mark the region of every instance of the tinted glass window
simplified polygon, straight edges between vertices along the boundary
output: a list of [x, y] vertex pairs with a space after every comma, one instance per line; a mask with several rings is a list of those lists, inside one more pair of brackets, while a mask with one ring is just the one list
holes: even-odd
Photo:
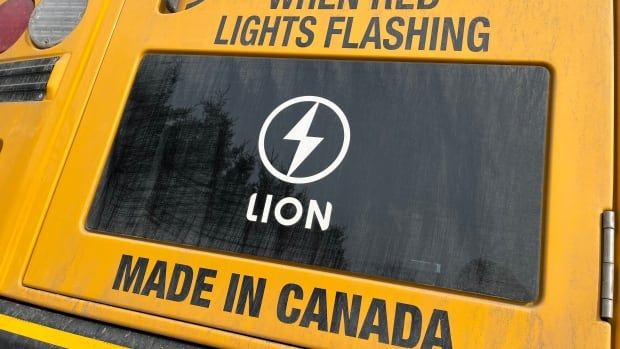
[[532, 301], [538, 296], [543, 179], [549, 74], [545, 67], [523, 66], [283, 59], [174, 55], [147, 55], [142, 62], [133, 87], [86, 226], [92, 230], [262, 257], [491, 295], [521, 301]]

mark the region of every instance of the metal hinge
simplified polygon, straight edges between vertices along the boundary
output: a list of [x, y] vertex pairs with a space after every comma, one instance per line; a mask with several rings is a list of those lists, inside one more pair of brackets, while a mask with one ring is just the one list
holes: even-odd
[[609, 320], [613, 318], [614, 288], [614, 274], [615, 230], [615, 213], [612, 211], [604, 211], [602, 217], [602, 246], [601, 281], [601, 318], [605, 320]]

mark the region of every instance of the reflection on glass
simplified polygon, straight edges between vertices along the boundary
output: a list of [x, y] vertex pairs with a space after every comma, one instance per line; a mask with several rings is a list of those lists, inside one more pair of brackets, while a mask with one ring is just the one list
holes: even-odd
[[[294, 60], [170, 55], [149, 55], [144, 58], [135, 82], [87, 223], [90, 230], [121, 234], [330, 268], [487, 294], [522, 301], [535, 300], [538, 290], [541, 203], [548, 82], [548, 72], [542, 68], [528, 67]], [[268, 113], [288, 98], [302, 95], [320, 95], [336, 102], [347, 114], [351, 127], [351, 148], [341, 166], [325, 180], [305, 185], [290, 184], [277, 179], [263, 168], [256, 149], [259, 130]], [[249, 200], [256, 193], [254, 212], [261, 216], [268, 194], [276, 201], [293, 196], [307, 209], [310, 200], [333, 203], [333, 215], [329, 227], [323, 231], [317, 223], [307, 230], [304, 221], [286, 227], [269, 216], [267, 222], [247, 220]], [[331, 160], [341, 135], [325, 116], [317, 115], [310, 132], [325, 139], [299, 171], [313, 171]], [[287, 167], [298, 143], [283, 140], [283, 136], [307, 109], [292, 110], [291, 122], [275, 126], [267, 148], [283, 167]], [[294, 216], [293, 207], [285, 206], [283, 217]]]

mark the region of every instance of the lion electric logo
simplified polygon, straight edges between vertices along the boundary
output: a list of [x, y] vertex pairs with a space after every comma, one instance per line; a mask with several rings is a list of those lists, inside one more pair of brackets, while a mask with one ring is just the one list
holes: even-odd
[[[264, 167], [275, 177], [282, 181], [294, 184], [306, 184], [318, 181], [329, 175], [338, 167], [345, 157], [349, 147], [350, 139], [350, 129], [345, 113], [335, 103], [325, 98], [313, 96], [301, 96], [286, 101], [273, 110], [266, 119], [260, 131], [258, 145], [259, 155]], [[343, 140], [338, 154], [328, 166], [322, 170], [308, 176], [295, 176], [295, 172], [323, 141], [325, 137], [311, 136], [309, 132], [318, 110], [322, 106], [326, 107], [339, 122], [343, 132]], [[284, 173], [276, 168], [267, 154], [265, 143], [266, 134], [275, 119], [281, 116], [286, 109], [301, 103], [311, 105], [307, 110], [282, 139], [297, 142], [297, 147], [287, 171]], [[288, 227], [300, 222], [304, 213], [303, 203], [297, 197], [284, 197], [276, 203], [273, 211], [273, 215], [278, 223]], [[310, 199], [308, 203], [305, 221], [305, 229], [312, 229], [312, 225], [315, 219], [323, 231], [328, 229], [333, 208], [331, 202], [326, 202], [323, 212], [317, 200]], [[273, 202], [273, 195], [267, 193], [260, 217], [260, 223], [268, 223]], [[259, 213], [255, 212], [258, 193], [254, 193], [250, 198], [246, 218], [250, 221], [255, 222], [259, 221]], [[290, 217], [285, 217], [284, 212], [288, 212]], [[289, 213], [287, 206], [292, 208]]]
[[[317, 181], [325, 177], [335, 170], [340, 164], [344, 158], [348, 150], [350, 139], [350, 128], [346, 117], [344, 113], [336, 104], [329, 100], [321, 97], [311, 96], [302, 96], [286, 101], [271, 112], [264, 123], [260, 131], [258, 148], [261, 160], [266, 169], [273, 175], [280, 180], [294, 184], [305, 184]], [[331, 164], [321, 172], [305, 177], [296, 177], [292, 175], [295, 171], [311, 154], [322, 141], [325, 138], [319, 137], [309, 136], [309, 131], [318, 109], [322, 105], [329, 108], [338, 119], [342, 127], [344, 136], [340, 152]], [[311, 108], [303, 115], [299, 121], [288, 133], [284, 138], [285, 140], [298, 141], [298, 146], [287, 173], [285, 174], [276, 169], [270, 160], [265, 149], [265, 137], [270, 125], [283, 111], [292, 106], [301, 103], [307, 103], [309, 102], [313, 103]]]

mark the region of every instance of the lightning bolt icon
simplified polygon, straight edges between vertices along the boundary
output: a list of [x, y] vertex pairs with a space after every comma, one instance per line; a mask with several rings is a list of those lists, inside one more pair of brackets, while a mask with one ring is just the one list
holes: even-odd
[[308, 136], [308, 133], [320, 103], [316, 102], [301, 119], [288, 133], [283, 139], [298, 141], [299, 143], [286, 176], [290, 176], [316, 148], [323, 140], [325, 138]]

